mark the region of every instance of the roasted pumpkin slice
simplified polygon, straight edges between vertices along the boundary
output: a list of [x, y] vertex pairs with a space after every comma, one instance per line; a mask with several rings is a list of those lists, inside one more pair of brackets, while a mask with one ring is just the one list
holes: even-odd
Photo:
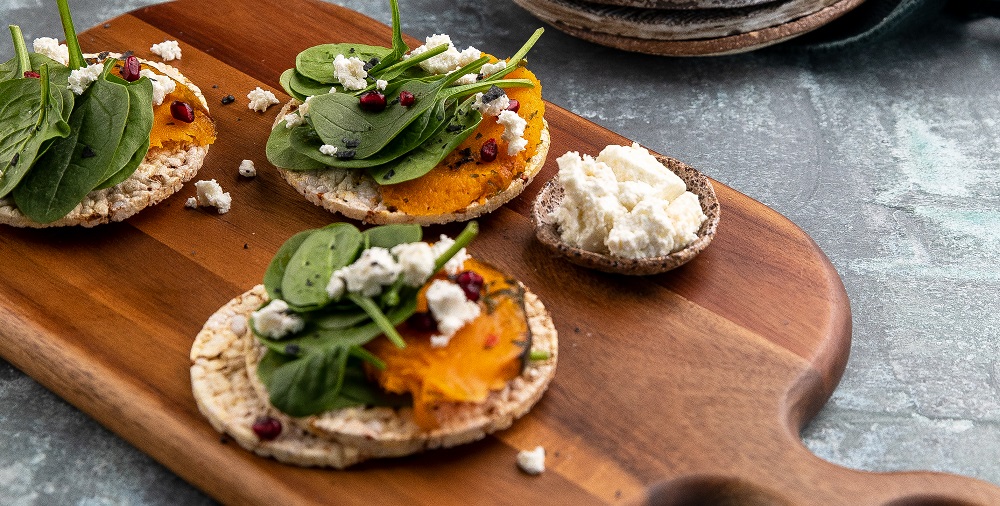
[[412, 393], [415, 422], [426, 430], [439, 426], [435, 413], [436, 406], [444, 402], [482, 402], [490, 392], [503, 389], [508, 382], [520, 374], [531, 345], [531, 337], [524, 305], [524, 291], [521, 285], [490, 266], [470, 259], [463, 267], [482, 276], [484, 283], [479, 302], [481, 310], [480, 316], [463, 326], [444, 347], [431, 347], [431, 336], [436, 332], [423, 330], [413, 323], [428, 311], [423, 289], [418, 297], [417, 316], [397, 327], [407, 344], [402, 350], [381, 336], [365, 347], [385, 363], [385, 369], [369, 368], [369, 374], [385, 390], [391, 393]]
[[[216, 140], [216, 130], [214, 122], [196, 94], [182, 83], [176, 82], [175, 90], [167, 95], [160, 105], [154, 105], [154, 121], [150, 136], [150, 150], [174, 144], [210, 145]], [[180, 101], [189, 104], [194, 111], [194, 121], [189, 123], [173, 118], [170, 108], [173, 101]], [[147, 68], [158, 74], [163, 74], [158, 69], [144, 65], [143, 68]]]

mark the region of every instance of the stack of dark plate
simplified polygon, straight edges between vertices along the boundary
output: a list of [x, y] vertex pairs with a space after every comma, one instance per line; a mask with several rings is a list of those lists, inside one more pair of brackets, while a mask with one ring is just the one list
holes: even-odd
[[792, 38], [824, 25], [858, 6], [862, 0], [564, 0], [513, 0], [518, 4], [544, 21], [569, 34], [600, 44], [626, 50], [654, 54], [686, 56], [731, 54], [753, 50]]

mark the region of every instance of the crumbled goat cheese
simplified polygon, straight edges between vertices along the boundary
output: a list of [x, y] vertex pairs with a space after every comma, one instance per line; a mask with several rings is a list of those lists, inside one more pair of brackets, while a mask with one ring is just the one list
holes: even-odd
[[501, 137], [507, 144], [507, 151], [508, 155], [512, 156], [526, 149], [527, 143], [523, 136], [527, 122], [516, 113], [512, 111], [504, 110], [498, 114], [497, 121], [504, 126], [504, 131]]
[[33, 52], [44, 55], [64, 65], [68, 65], [69, 60], [68, 49], [67, 45], [59, 43], [58, 39], [47, 37], [33, 39]]
[[464, 85], [477, 83], [479, 79], [479, 75], [470, 73], [471, 74], [466, 74], [461, 77], [454, 82], [455, 85]]
[[332, 156], [336, 154], [339, 149], [335, 146], [327, 144], [323, 144], [325, 145], [320, 146], [319, 151], [323, 154], [328, 156]]
[[249, 101], [248, 105], [249, 109], [259, 112], [264, 112], [272, 105], [280, 103], [276, 97], [271, 91], [257, 87], [248, 93], [247, 97]]
[[379, 79], [380, 80], [376, 80], [376, 87], [380, 90], [385, 90], [388, 84], [389, 83], [385, 80]]
[[480, 73], [484, 78], [492, 75], [502, 70], [506, 69], [507, 63], [505, 60], [501, 60], [496, 63], [487, 63], [481, 68]]
[[198, 207], [198, 203], [196, 198], [194, 197], [190, 197], [186, 200], [185, 205], [185, 207], [192, 208], [196, 208]]
[[471, 108], [478, 110], [484, 117], [497, 117], [510, 106], [510, 100], [505, 93], [501, 90], [501, 94], [489, 101], [490, 96], [485, 97], [488, 102], [483, 103], [484, 97], [484, 93], [477, 93]]
[[570, 152], [557, 159], [560, 181], [564, 189], [564, 199], [552, 215], [559, 228], [561, 238], [571, 245], [582, 249], [628, 258], [645, 258], [665, 255], [682, 248], [697, 238], [697, 231], [707, 217], [702, 212], [697, 195], [687, 191], [683, 181], [637, 143], [630, 146], [608, 146], [595, 158]]
[[181, 59], [181, 48], [176, 40], [166, 40], [164, 42], [152, 45], [150, 49], [151, 52], [161, 57], [163, 61], [168, 62], [177, 59]]
[[357, 90], [364, 89], [367, 85], [366, 78], [368, 74], [364, 67], [366, 63], [357, 57], [346, 58], [343, 54], [338, 54], [333, 62], [334, 70], [334, 76], [341, 84], [345, 90]]
[[68, 80], [68, 84], [67, 88], [76, 95], [82, 95], [91, 84], [99, 78], [104, 68], [102, 64], [94, 64], [71, 71]]
[[253, 160], [244, 159], [241, 163], [238, 170], [241, 176], [251, 178], [256, 176], [257, 172], [255, 168]]
[[225, 214], [230, 210], [232, 201], [230, 193], [224, 191], [214, 178], [210, 180], [202, 180], [195, 182], [197, 193], [196, 197], [198, 206], [209, 206], [216, 207], [219, 214]]
[[[461, 248], [442, 268], [448, 274], [455, 275], [459, 274], [463, 269], [465, 263], [470, 257], [465, 248]], [[443, 234], [437, 242], [433, 244], [432, 249], [435, 258], [439, 257], [447, 251], [456, 241]]]
[[300, 331], [304, 328], [305, 322], [303, 319], [296, 315], [288, 313], [289, 307], [287, 303], [280, 299], [276, 299], [260, 309], [251, 314], [253, 325], [257, 332], [272, 339], [278, 339], [290, 333], [295, 333]]
[[437, 257], [432, 246], [425, 242], [415, 242], [394, 246], [390, 252], [397, 258], [401, 269], [404, 284], [413, 287], [421, 287], [433, 273], [435, 261]]
[[431, 283], [425, 293], [429, 311], [436, 321], [440, 334], [431, 337], [431, 347], [442, 347], [446, 346], [455, 333], [467, 323], [479, 316], [481, 309], [477, 303], [468, 300], [462, 288], [452, 282], [439, 279]]
[[459, 52], [452, 42], [450, 36], [446, 34], [436, 34], [425, 38], [425, 44], [412, 50], [405, 58], [415, 56], [441, 45], [449, 46], [446, 51], [419, 63], [422, 68], [432, 74], [445, 74], [458, 69], [480, 58], [482, 53], [477, 49], [471, 46], [464, 50]]
[[538, 446], [533, 450], [522, 450], [517, 455], [517, 464], [520, 469], [526, 473], [532, 475], [539, 475], [545, 471], [545, 451], [543, 446]]
[[139, 75], [149, 78], [153, 87], [152, 101], [154, 105], [161, 105], [167, 95], [173, 92], [176, 88], [176, 84], [174, 80], [168, 76], [157, 74], [148, 69], [142, 69]]
[[305, 120], [298, 112], [294, 112], [292, 113], [286, 114], [283, 118], [285, 122], [285, 126], [288, 130], [296, 126], [303, 124]]
[[[327, 291], [331, 298], [338, 299], [345, 291], [372, 298], [382, 292], [382, 287], [392, 285], [400, 274], [402, 269], [388, 249], [377, 247], [365, 249], [355, 262], [334, 272], [327, 287]], [[339, 278], [343, 283], [335, 282], [333, 278]]]

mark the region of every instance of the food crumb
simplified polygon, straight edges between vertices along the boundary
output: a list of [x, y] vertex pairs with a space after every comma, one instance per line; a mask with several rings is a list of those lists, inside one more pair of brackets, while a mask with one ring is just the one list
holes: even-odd
[[279, 101], [271, 91], [256, 87], [255, 89], [250, 91], [247, 95], [249, 101], [248, 108], [258, 112], [264, 112], [271, 106], [279, 103]]
[[180, 46], [176, 40], [166, 40], [163, 42], [151, 45], [150, 51], [154, 54], [161, 57], [164, 62], [168, 62], [177, 59], [181, 59], [182, 53]]
[[195, 197], [191, 197], [187, 199], [185, 203], [185, 207], [192, 208], [197, 208], [198, 205], [197, 200]]
[[189, 198], [186, 203], [187, 207], [209, 206], [217, 208], [219, 214], [225, 214], [231, 209], [232, 198], [229, 192], [223, 192], [222, 188], [214, 178], [210, 180], [200, 180], [195, 183], [197, 192], [196, 197]]
[[251, 178], [255, 177], [257, 174], [254, 164], [252, 160], [245, 159], [241, 163], [238, 170], [240, 175], [244, 177]]
[[530, 475], [538, 475], [545, 471], [545, 467], [544, 463], [545, 459], [545, 451], [543, 446], [538, 446], [533, 450], [522, 450], [517, 455], [517, 465], [522, 471]]
[[221, 99], [221, 104], [223, 105], [227, 105], [232, 103], [236, 101], [234, 96], [230, 94], [231, 95], [227, 95]]

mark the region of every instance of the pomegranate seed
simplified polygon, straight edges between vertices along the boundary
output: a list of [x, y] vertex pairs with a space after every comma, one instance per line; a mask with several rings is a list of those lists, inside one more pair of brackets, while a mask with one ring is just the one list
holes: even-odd
[[27, 78], [40, 78], [40, 73], [33, 71], [25, 71], [24, 73], [24, 77]]
[[180, 121], [191, 123], [194, 121], [194, 112], [191, 106], [185, 102], [179, 101], [173, 101], [170, 107], [172, 117]]
[[514, 99], [510, 99], [508, 107], [505, 109], [516, 113], [517, 113], [520, 105], [518, 100]]
[[495, 334], [489, 334], [486, 339], [485, 343], [485, 349], [489, 349], [495, 346], [499, 343], [499, 337]]
[[496, 141], [492, 137], [481, 146], [480, 153], [480, 157], [481, 161], [486, 162], [491, 162], [495, 160], [497, 156], [498, 152], [498, 146]]
[[282, 430], [282, 425], [280, 421], [271, 417], [263, 417], [256, 420], [252, 426], [252, 429], [259, 439], [265, 441], [270, 441], [276, 439], [280, 434]]
[[378, 91], [370, 91], [362, 94], [359, 99], [361, 109], [371, 112], [382, 112], [386, 107], [387, 103], [384, 94]]
[[411, 106], [415, 102], [415, 98], [414, 94], [408, 91], [402, 91], [399, 96], [399, 102], [401, 106], [407, 107]]
[[121, 73], [123, 79], [129, 82], [134, 82], [140, 78], [140, 64], [138, 58], [132, 55], [125, 58]]
[[481, 292], [484, 282], [484, 278], [480, 275], [472, 271], [464, 271], [459, 273], [456, 279], [456, 282], [466, 295], [467, 299], [474, 302], [479, 300]]
[[437, 331], [437, 323], [433, 317], [429, 312], [416, 312], [407, 320], [409, 326], [418, 331], [433, 332]]

